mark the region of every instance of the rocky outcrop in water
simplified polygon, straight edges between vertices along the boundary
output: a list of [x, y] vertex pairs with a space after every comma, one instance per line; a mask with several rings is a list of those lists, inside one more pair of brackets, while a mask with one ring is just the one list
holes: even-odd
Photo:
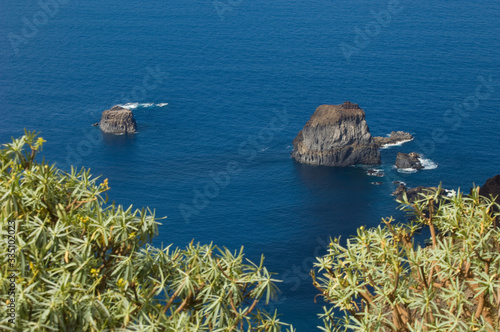
[[382, 147], [386, 145], [392, 145], [401, 143], [413, 140], [413, 136], [410, 133], [402, 131], [392, 131], [389, 137], [373, 137], [374, 142], [380, 147]]
[[[497, 175], [487, 180], [485, 184], [481, 188], [480, 186], [479, 194], [484, 197], [491, 198], [490, 195], [494, 197], [496, 203], [500, 204], [500, 175]], [[498, 206], [493, 206], [491, 213], [499, 213], [500, 209]], [[500, 216], [496, 216], [494, 222], [496, 226], [500, 226]]]
[[421, 186], [409, 189], [403, 184], [401, 183], [392, 194], [394, 197], [395, 195], [397, 200], [402, 200], [403, 198], [404, 193], [406, 193], [409, 202], [412, 202], [417, 199], [421, 198], [421, 194], [425, 195], [431, 193], [435, 193], [439, 189], [435, 187], [427, 187]]
[[115, 106], [108, 110], [105, 110], [102, 114], [101, 120], [99, 124], [100, 128], [104, 133], [121, 134], [128, 133], [132, 133], [136, 132], [137, 125], [131, 110], [120, 106]]
[[480, 187], [479, 193], [480, 195], [485, 197], [490, 198], [490, 194], [491, 195], [496, 198], [496, 202], [500, 204], [500, 175], [497, 175], [487, 180], [484, 185]]
[[378, 145], [374, 142], [365, 119], [365, 112], [356, 104], [350, 102], [346, 102], [341, 105], [323, 105], [319, 106], [304, 127], [293, 141], [293, 147], [292, 157], [299, 162], [312, 165], [337, 166], [343, 167], [358, 164], [380, 164], [381, 162]]
[[421, 163], [419, 158], [419, 154], [412, 152], [408, 154], [404, 153], [398, 152], [395, 164], [396, 167], [400, 169], [414, 169], [418, 170], [424, 168]]

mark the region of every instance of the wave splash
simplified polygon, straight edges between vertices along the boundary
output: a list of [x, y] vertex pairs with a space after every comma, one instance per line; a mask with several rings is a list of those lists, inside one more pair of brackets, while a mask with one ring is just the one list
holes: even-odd
[[168, 103], [157, 103], [159, 104], [151, 103], [138, 103], [137, 102], [133, 103], [120, 104], [116, 105], [118, 106], [129, 109], [145, 108], [154, 107], [152, 106], [159, 107], [163, 107], [168, 105]]
[[[423, 167], [422, 170], [432, 170], [437, 168], [438, 166], [438, 164], [429, 159], [425, 158], [422, 156], [421, 155], [418, 159]], [[398, 168], [397, 171], [401, 173], [414, 173], [418, 171], [417, 169], [409, 168]]]
[[410, 140], [405, 140], [395, 143], [391, 143], [385, 144], [381, 146], [381, 149], [387, 149], [394, 146], [400, 146], [404, 144], [405, 143], [412, 141], [414, 139], [408, 139]]
[[419, 160], [423, 167], [424, 167], [423, 170], [432, 170], [437, 168], [438, 166], [438, 164], [434, 163], [432, 160], [421, 157], [420, 156]]

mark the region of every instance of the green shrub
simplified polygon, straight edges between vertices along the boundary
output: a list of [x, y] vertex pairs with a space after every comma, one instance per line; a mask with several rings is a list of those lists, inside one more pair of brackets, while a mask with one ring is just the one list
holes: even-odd
[[[152, 247], [148, 244], [157, 233], [159, 224], [151, 211], [106, 204], [105, 193], [109, 188], [107, 179], [99, 183], [86, 169], [76, 170], [66, 173], [43, 161], [39, 163], [34, 159], [45, 142], [34, 133], [26, 132], [25, 136], [4, 145], [0, 152], [0, 183], [1, 211], [0, 257], [1, 261], [0, 330], [7, 331], [221, 331], [279, 331], [286, 326], [273, 315], [260, 310], [257, 305], [263, 298], [267, 303], [276, 293], [275, 281], [263, 265], [263, 258], [258, 265], [246, 261], [242, 250], [234, 252], [211, 245], [189, 244], [185, 249]], [[9, 295], [11, 264], [17, 269], [15, 280], [15, 303]], [[15, 305], [15, 320], [11, 320], [9, 306]], [[15, 232], [8, 226], [15, 225]]]
[[[329, 305], [322, 316], [325, 331], [500, 331], [500, 228], [494, 226], [495, 213], [491, 212], [499, 206], [490, 199], [479, 197], [477, 187], [468, 198], [460, 193], [448, 198], [439, 196], [439, 191], [425, 195], [413, 203], [404, 202], [403, 208], [412, 213], [413, 219], [412, 223], [395, 225], [392, 218], [383, 220], [385, 225], [370, 229], [359, 228], [355, 237], [348, 239], [346, 245], [341, 245], [338, 238], [330, 242], [328, 254], [318, 259], [316, 271], [312, 271], [313, 282]], [[416, 244], [415, 236], [422, 230], [430, 233], [429, 245]], [[340, 310], [342, 318], [336, 318]]]

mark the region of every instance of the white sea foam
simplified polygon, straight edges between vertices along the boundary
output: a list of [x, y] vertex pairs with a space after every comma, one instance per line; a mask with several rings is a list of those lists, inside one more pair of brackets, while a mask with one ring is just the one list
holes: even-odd
[[263, 152], [269, 149], [271, 147], [267, 147], [262, 149], [258, 152]]
[[153, 103], [139, 103], [135, 102], [133, 103], [119, 104], [118, 106], [129, 109], [145, 108], [154, 107], [152, 106], [162, 107], [168, 105], [168, 103], [155, 104]]
[[129, 109], [137, 109], [135, 108], [139, 107], [139, 103], [127, 103], [125, 104], [120, 104], [116, 106], [118, 106]]
[[453, 190], [444, 189], [445, 192], [447, 197], [452, 197], [456, 196], [456, 192], [457, 191]]
[[372, 176], [380, 177], [384, 177], [385, 176], [385, 172], [381, 169], [380, 169], [371, 168], [367, 170], [367, 175]]
[[385, 144], [380, 147], [383, 149], [387, 149], [394, 146], [400, 146], [404, 144], [405, 143], [412, 141], [414, 139], [410, 139], [408, 140], [404, 140], [397, 143], [393, 143]]
[[434, 163], [432, 160], [421, 157], [420, 156], [419, 160], [422, 165], [424, 170], [429, 170], [436, 169], [438, 166], [438, 164]]
[[400, 173], [405, 173], [410, 174], [408, 173], [413, 173], [417, 172], [417, 170], [412, 168], [397, 168], [397, 171]]

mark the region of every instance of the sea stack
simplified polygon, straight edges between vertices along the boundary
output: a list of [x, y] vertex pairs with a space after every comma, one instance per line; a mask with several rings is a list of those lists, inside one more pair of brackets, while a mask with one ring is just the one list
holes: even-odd
[[347, 101], [340, 105], [323, 105], [319, 106], [304, 127], [293, 141], [293, 147], [292, 158], [304, 164], [343, 167], [358, 164], [363, 164], [372, 165], [381, 163], [380, 153], [378, 149], [378, 145], [374, 142], [365, 119], [365, 112], [356, 104]]
[[99, 124], [101, 130], [105, 133], [119, 134], [132, 133], [136, 132], [137, 125], [131, 110], [120, 106], [115, 106], [108, 110], [105, 110], [102, 114], [101, 120]]

